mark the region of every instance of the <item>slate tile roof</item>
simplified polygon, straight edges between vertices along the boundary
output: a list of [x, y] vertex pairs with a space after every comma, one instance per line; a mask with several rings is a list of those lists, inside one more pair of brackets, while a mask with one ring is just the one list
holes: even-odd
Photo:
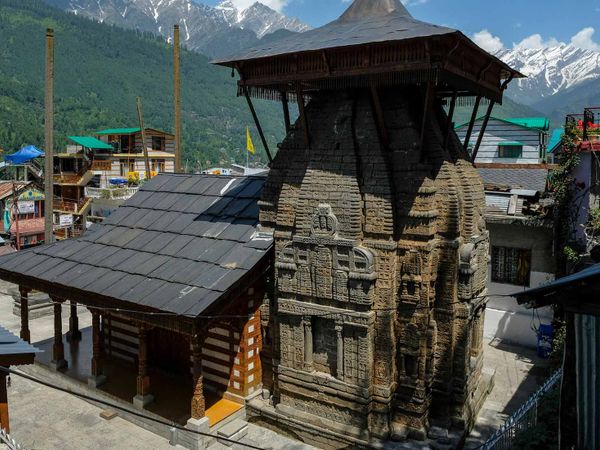
[[490, 187], [513, 189], [523, 189], [536, 191], [542, 193], [546, 191], [546, 184], [549, 173], [549, 169], [539, 168], [533, 168], [529, 169], [519, 168], [483, 168], [479, 167], [478, 171], [483, 180], [486, 190], [496, 190]]
[[15, 355], [22, 355], [39, 353], [40, 350], [10, 332], [6, 329], [0, 326], [0, 356]]
[[79, 238], [36, 248], [0, 258], [0, 278], [16, 274], [31, 280], [40, 280], [163, 311], [189, 316], [197, 316], [231, 289], [247, 275], [249, 271], [266, 258], [272, 245], [272, 239], [258, 233], [258, 203], [265, 177], [233, 177], [202, 175], [160, 174], [145, 185], [101, 224], [96, 225]]

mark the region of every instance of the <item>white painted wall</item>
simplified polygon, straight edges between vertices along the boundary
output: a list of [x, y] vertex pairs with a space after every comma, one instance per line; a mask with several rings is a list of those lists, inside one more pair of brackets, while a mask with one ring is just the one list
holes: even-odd
[[527, 249], [532, 249], [532, 269], [530, 277], [530, 285], [526, 287], [492, 282], [491, 263], [488, 268], [488, 290], [489, 298], [484, 325], [484, 337], [489, 340], [496, 339], [509, 344], [535, 348], [537, 344], [537, 337], [532, 327], [539, 327], [540, 323], [549, 324], [553, 318], [553, 311], [551, 307], [539, 309], [535, 312], [517, 304], [516, 300], [510, 295], [528, 288], [533, 288], [553, 280], [555, 269], [553, 250], [553, 237], [552, 230], [514, 225], [487, 224], [490, 234], [491, 246], [500, 246]]
[[[482, 143], [477, 155], [476, 162], [481, 163], [495, 163], [538, 164], [541, 162], [540, 156], [541, 132], [536, 130], [532, 130], [499, 120], [491, 118], [486, 129]], [[513, 142], [515, 141], [523, 143], [523, 152], [521, 158], [500, 158], [498, 152], [498, 147], [501, 142]], [[473, 132], [470, 141], [470, 147], [474, 147], [481, 131], [482, 120], [478, 120], [475, 124]], [[467, 124], [456, 131], [461, 141], [464, 142], [468, 126]]]

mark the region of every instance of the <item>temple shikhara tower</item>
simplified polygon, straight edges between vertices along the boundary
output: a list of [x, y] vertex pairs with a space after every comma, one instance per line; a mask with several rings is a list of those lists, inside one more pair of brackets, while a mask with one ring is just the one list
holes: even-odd
[[[483, 185], [470, 160], [481, 143], [460, 142], [454, 131], [452, 117], [456, 104], [475, 104], [474, 118], [481, 103], [488, 102], [488, 117], [510, 80], [521, 75], [480, 48], [458, 31], [417, 21], [398, 0], [356, 0], [339, 19], [319, 29], [290, 37], [218, 63], [238, 70], [240, 96], [282, 100], [288, 133], [273, 161], [260, 204], [261, 232], [273, 234], [275, 246], [274, 291], [263, 306], [263, 382], [265, 396], [251, 400], [249, 415], [324, 448], [367, 447], [388, 440], [433, 439], [455, 443], [472, 426], [491, 380], [482, 373], [482, 331], [486, 299], [488, 237], [483, 216], [485, 202]], [[289, 124], [288, 101], [298, 101], [299, 117], [295, 124]]]

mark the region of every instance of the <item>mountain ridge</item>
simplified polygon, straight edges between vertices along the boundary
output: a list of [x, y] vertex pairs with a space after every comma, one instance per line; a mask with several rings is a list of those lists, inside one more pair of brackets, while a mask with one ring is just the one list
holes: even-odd
[[234, 53], [244, 48], [258, 43], [261, 38], [280, 29], [298, 32], [311, 28], [295, 18], [289, 18], [258, 2], [243, 10], [237, 9], [232, 2], [226, 0], [215, 7], [210, 6], [191, 0], [43, 0], [51, 6], [104, 23], [151, 32], [170, 40], [173, 24], [179, 23], [182, 34], [182, 41], [187, 48], [211, 57], [219, 57]]

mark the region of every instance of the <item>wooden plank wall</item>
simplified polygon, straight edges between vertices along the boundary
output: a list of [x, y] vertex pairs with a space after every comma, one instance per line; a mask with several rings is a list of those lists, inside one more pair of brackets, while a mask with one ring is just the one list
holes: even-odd
[[[227, 392], [233, 394], [235, 398], [243, 398], [256, 392], [261, 388], [262, 380], [261, 354], [262, 346], [262, 339], [259, 307], [262, 300], [263, 292], [257, 292], [252, 288], [239, 298], [239, 311], [248, 311], [249, 320], [241, 319], [230, 319], [217, 321], [210, 327], [202, 349], [202, 372], [206, 388], [221, 395]], [[138, 327], [125, 318], [111, 315], [102, 319], [104, 334], [105, 355], [131, 363], [137, 363], [138, 345]], [[190, 356], [190, 373], [192, 370], [192, 362]], [[152, 347], [147, 350], [152, 353]]]
[[[489, 122], [476, 159], [476, 163], [505, 163], [528, 164], [538, 164], [542, 162], [540, 157], [541, 131], [532, 130], [492, 118]], [[499, 158], [498, 149], [498, 144], [504, 141], [512, 142], [517, 141], [523, 143], [523, 153], [521, 158]], [[481, 128], [482, 120], [478, 120], [475, 124], [472, 136], [470, 142], [470, 147], [474, 147], [477, 141]], [[461, 142], [464, 142], [468, 126], [466, 125], [457, 130], [457, 134]]]

